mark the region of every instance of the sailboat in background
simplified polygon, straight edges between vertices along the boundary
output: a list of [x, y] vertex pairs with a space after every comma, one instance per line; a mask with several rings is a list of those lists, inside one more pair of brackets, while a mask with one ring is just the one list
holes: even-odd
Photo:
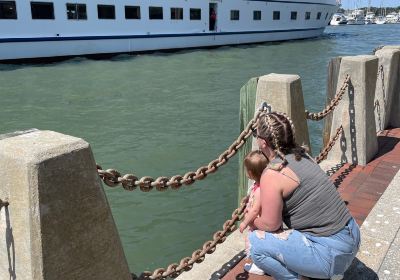
[[350, 25], [361, 25], [365, 24], [364, 15], [364, 11], [358, 8], [361, 6], [360, 0], [357, 0], [355, 3], [355, 8], [347, 17], [347, 24]]
[[375, 13], [370, 11], [371, 4], [371, 0], [368, 0], [368, 8], [365, 18], [365, 24], [374, 24], [376, 19], [375, 17]]
[[360, 9], [357, 9], [353, 11], [352, 12], [348, 17], [347, 20], [347, 24], [350, 25], [361, 25], [365, 24], [364, 13], [364, 11]]
[[385, 24], [386, 22], [385, 13], [386, 15], [386, 9], [384, 10], [382, 6], [383, 6], [383, 0], [382, 0], [380, 4], [380, 13], [375, 22], [377, 23], [375, 24]]

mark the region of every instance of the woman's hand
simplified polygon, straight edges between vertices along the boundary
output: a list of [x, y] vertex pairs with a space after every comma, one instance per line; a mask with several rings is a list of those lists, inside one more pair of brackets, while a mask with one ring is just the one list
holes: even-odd
[[252, 222], [248, 224], [249, 231], [253, 231], [257, 229], [253, 222]]

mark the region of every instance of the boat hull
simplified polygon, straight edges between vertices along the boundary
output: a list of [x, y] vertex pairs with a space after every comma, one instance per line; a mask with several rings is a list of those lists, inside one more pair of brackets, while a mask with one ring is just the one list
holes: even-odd
[[130, 53], [163, 50], [169, 50], [191, 48], [212, 47], [217, 46], [269, 42], [302, 39], [321, 36], [325, 28], [312, 28], [310, 29], [286, 30], [277, 30], [261, 32], [223, 32], [207, 34], [165, 34], [149, 36], [105, 36], [54, 38], [33, 38], [15, 39], [3, 40], [0, 44], [0, 60], [9, 60], [52, 57], [75, 56], [97, 54]]
[[[30, 6], [33, 2], [22, 0], [16, 4], [16, 20], [0, 20], [0, 28], [4, 31], [0, 36], [0, 61], [37, 58], [44, 58], [101, 54], [146, 52], [150, 51], [208, 47], [310, 38], [320, 36], [338, 7], [334, 0], [309, 0], [305, 2], [301, 0], [255, 0], [241, 1], [243, 0], [201, 2], [192, 0], [171, 0], [167, 2], [159, 0], [152, 0], [148, 2], [139, 1], [134, 5], [139, 5], [141, 12], [138, 19], [132, 20], [126, 19], [126, 12], [123, 7], [132, 7], [131, 0], [102, 0], [102, 5], [106, 4], [115, 8], [115, 13], [111, 15], [112, 19], [100, 19], [97, 13], [98, 5], [95, 1], [81, 0], [79, 5], [86, 5], [87, 17], [81, 20], [71, 20], [66, 17], [66, 5], [74, 5], [63, 1], [53, 2], [54, 14], [50, 14], [51, 19], [32, 19]], [[160, 19], [150, 18], [150, 10], [154, 5], [161, 9]], [[197, 21], [192, 19], [188, 12], [194, 9], [202, 12]], [[209, 14], [213, 9], [217, 10], [216, 23], [212, 27]], [[181, 16], [172, 20], [173, 12], [181, 12]]]

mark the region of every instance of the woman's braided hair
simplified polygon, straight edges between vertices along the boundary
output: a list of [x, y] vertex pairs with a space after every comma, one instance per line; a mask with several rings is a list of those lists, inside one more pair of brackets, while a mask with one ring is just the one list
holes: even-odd
[[260, 137], [265, 140], [268, 144], [276, 153], [283, 161], [282, 167], [288, 164], [285, 155], [292, 153], [294, 154], [297, 161], [300, 161], [302, 157], [308, 151], [307, 147], [298, 145], [295, 139], [295, 130], [294, 125], [292, 121], [285, 113], [277, 112], [273, 112], [269, 113], [263, 113], [260, 117], [260, 121], [257, 128], [257, 132]]

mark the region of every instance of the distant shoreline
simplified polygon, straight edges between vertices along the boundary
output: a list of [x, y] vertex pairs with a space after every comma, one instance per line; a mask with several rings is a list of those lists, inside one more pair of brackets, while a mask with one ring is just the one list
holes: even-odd
[[[376, 14], [381, 12], [381, 10], [385, 10], [386, 14], [393, 12], [399, 13], [400, 11], [400, 6], [394, 7], [375, 7], [371, 6], [373, 7], [365, 7], [357, 8], [358, 9], [366, 11], [374, 12]], [[354, 10], [355, 8], [353, 7], [343, 7], [343, 6], [337, 11], [340, 12], [344, 12], [350, 10]]]

